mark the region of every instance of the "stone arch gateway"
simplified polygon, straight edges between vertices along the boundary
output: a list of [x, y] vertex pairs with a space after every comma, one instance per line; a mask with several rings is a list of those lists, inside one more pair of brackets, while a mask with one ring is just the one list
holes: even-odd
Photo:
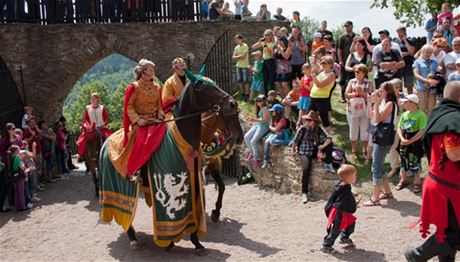
[[[28, 103], [35, 108], [37, 115], [41, 115], [46, 119], [56, 118], [60, 114], [63, 102], [77, 80], [99, 60], [113, 53], [118, 53], [136, 61], [142, 58], [147, 58], [152, 60], [156, 63], [158, 76], [164, 81], [171, 73], [170, 61], [174, 58], [179, 56], [192, 58], [190, 64], [192, 70], [198, 70], [210, 49], [223, 31], [229, 30], [230, 36], [239, 33], [245, 35], [249, 44], [255, 42], [262, 34], [265, 29], [274, 27], [275, 23], [267, 22], [250, 22], [232, 21], [228, 22], [214, 21], [154, 24], [140, 23], [112, 24], [64, 24], [43, 26], [30, 24], [8, 24], [0, 26], [0, 53], [16, 83], [20, 83], [21, 75], [17, 68], [21, 67], [24, 80], [24, 88]], [[233, 38], [231, 37], [229, 46], [234, 47]]]

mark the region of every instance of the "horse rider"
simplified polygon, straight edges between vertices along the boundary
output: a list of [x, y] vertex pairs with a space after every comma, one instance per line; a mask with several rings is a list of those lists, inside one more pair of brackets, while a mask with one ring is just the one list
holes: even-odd
[[168, 78], [163, 87], [162, 96], [162, 106], [164, 111], [167, 112], [171, 109], [172, 105], [177, 99], [181, 94], [184, 88], [188, 81], [188, 80], [184, 72], [184, 68], [186, 68], [186, 64], [183, 58], [175, 58], [172, 62], [172, 68], [174, 71], [173, 75]]
[[[110, 129], [106, 128], [109, 120], [107, 111], [105, 107], [100, 104], [100, 94], [96, 92], [91, 94], [91, 104], [85, 107], [83, 125], [83, 130], [93, 129], [97, 129], [101, 135], [104, 141], [111, 133]], [[79, 156], [77, 161], [82, 163], [86, 147], [85, 140], [85, 132], [82, 132], [77, 142], [78, 146], [78, 152]]]

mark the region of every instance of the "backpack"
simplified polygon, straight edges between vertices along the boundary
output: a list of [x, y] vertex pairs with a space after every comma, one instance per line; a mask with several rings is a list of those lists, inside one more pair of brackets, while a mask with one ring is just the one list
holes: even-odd
[[332, 164], [335, 169], [341, 168], [339, 167], [347, 162], [346, 157], [344, 152], [343, 149], [337, 147], [333, 147], [332, 156]]

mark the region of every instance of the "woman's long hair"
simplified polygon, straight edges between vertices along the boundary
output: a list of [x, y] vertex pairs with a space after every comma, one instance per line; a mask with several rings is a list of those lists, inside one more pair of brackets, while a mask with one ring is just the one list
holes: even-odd
[[7, 139], [9, 142], [10, 136], [8, 130], [13, 130], [15, 129], [15, 125], [12, 123], [7, 123], [5, 126], [5, 130], [4, 128], [2, 137], [3, 139]]
[[261, 108], [264, 106], [267, 106], [266, 98], [264, 98], [263, 100], [262, 98], [263, 104], [264, 105], [261, 107], [260, 108], [256, 99], [255, 108], [255, 110], [254, 110], [256, 114], [256, 116], [258, 116], [260, 112]]
[[390, 102], [388, 101], [394, 102], [394, 104], [396, 107], [397, 113], [399, 110], [397, 98], [397, 94], [396, 96], [395, 90], [391, 82], [389, 81], [385, 81], [387, 82], [382, 83], [380, 87], [382, 89], [386, 91], [387, 93], [387, 95], [385, 99], [385, 102]]

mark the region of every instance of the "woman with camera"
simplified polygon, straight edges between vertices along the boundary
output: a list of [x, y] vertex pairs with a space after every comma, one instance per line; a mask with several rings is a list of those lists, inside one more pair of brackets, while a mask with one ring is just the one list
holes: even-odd
[[[387, 175], [384, 171], [384, 167], [385, 157], [389, 152], [393, 143], [395, 132], [393, 123], [398, 111], [397, 96], [391, 83], [387, 81], [381, 84], [380, 89], [372, 93], [368, 98], [373, 105], [372, 112], [372, 119], [377, 125], [377, 129], [373, 136], [373, 148], [372, 173], [373, 183], [374, 189], [370, 199], [364, 202], [364, 206], [375, 206], [380, 205], [380, 200], [393, 198]], [[379, 125], [383, 126], [388, 123], [390, 127], [390, 134], [392, 131], [393, 137], [393, 141], [378, 141], [376, 137], [379, 130]], [[380, 196], [381, 188], [383, 185], [384, 192], [382, 196]]]
[[274, 34], [272, 30], [269, 29], [264, 32], [264, 36], [256, 43], [252, 47], [252, 49], [256, 49], [263, 48], [262, 56], [263, 60], [263, 78], [264, 90], [266, 96], [268, 91], [274, 89], [275, 76], [276, 72], [276, 66], [274, 58], [274, 48], [276, 44], [275, 42], [275, 38]]

